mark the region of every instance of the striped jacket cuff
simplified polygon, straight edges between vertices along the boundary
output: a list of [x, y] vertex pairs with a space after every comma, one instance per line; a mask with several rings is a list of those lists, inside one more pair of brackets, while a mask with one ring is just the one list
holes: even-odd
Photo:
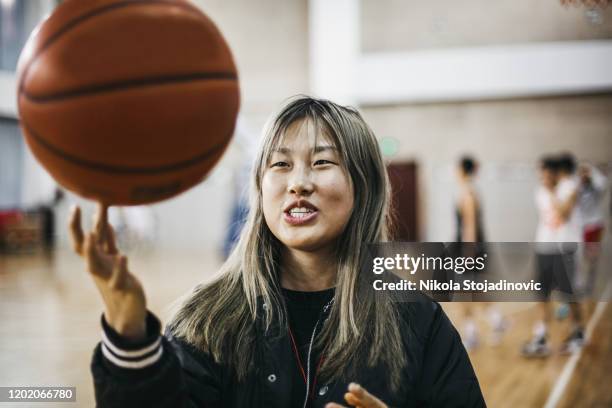
[[127, 369], [142, 369], [151, 366], [161, 359], [163, 352], [163, 347], [160, 334], [161, 324], [159, 320], [152, 313], [148, 312], [146, 320], [147, 336], [143, 341], [135, 343], [127, 340], [110, 327], [102, 315], [101, 321], [102, 325], [102, 335], [101, 350], [103, 355], [106, 360], [116, 366]]

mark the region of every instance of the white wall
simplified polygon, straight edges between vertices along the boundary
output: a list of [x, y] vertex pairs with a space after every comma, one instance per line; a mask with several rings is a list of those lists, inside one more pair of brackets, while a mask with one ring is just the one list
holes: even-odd
[[14, 73], [7, 71], [0, 71], [0, 115], [6, 117], [16, 117], [17, 108], [16, 107], [16, 82]]
[[602, 39], [612, 38], [612, 8], [601, 9], [602, 24], [593, 24], [586, 14], [585, 7], [564, 7], [560, 4], [561, 0], [442, 0], [432, 1], [410, 0], [358, 0], [361, 6], [362, 48], [364, 52], [380, 52], [424, 50], [534, 43]]

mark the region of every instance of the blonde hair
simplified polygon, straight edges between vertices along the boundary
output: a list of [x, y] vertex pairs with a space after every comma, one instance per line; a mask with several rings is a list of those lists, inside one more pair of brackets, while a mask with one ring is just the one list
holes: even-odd
[[[279, 322], [281, 333], [287, 329], [287, 314], [280, 286], [280, 257], [283, 244], [271, 233], [263, 217], [261, 185], [263, 174], [272, 153], [290, 125], [298, 121], [309, 120], [334, 143], [341, 156], [342, 164], [350, 177], [354, 192], [354, 208], [343, 232], [337, 241], [337, 279], [333, 307], [315, 345], [326, 357], [320, 371], [321, 377], [330, 381], [355, 376], [359, 367], [369, 366], [384, 363], [387, 368], [393, 388], [399, 387], [400, 373], [406, 362], [399, 326], [398, 310], [389, 298], [375, 293], [371, 286], [363, 285], [365, 271], [361, 267], [366, 255], [366, 244], [389, 240], [390, 210], [390, 188], [387, 174], [374, 133], [355, 109], [341, 106], [329, 101], [299, 95], [289, 101], [268, 124], [253, 168], [249, 214], [236, 246], [213, 282], [197, 286], [175, 315], [169, 327], [174, 334], [213, 356], [216, 361], [229, 367], [241, 381], [256, 364], [254, 349], [256, 342], [255, 321], [260, 318], [268, 330], [273, 322]], [[269, 307], [258, 310], [258, 299]]]

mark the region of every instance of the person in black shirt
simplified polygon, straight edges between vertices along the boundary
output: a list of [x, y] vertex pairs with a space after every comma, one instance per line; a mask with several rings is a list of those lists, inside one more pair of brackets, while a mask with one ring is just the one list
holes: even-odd
[[146, 297], [138, 278], [128, 270], [127, 259], [116, 249], [112, 227], [106, 222], [106, 207], [101, 205], [94, 232], [83, 234], [78, 207], [72, 216], [71, 227], [75, 250], [82, 255], [106, 306], [102, 317], [103, 337], [93, 353], [92, 368], [98, 407], [339, 407], [347, 405], [372, 408], [426, 406], [485, 407], [481, 390], [466, 352], [453, 325], [438, 304], [425, 297], [412, 303], [398, 303], [362, 284], [368, 272], [360, 267], [366, 256], [365, 244], [389, 240], [389, 183], [375, 135], [356, 110], [324, 100], [301, 96], [290, 101], [275, 117], [266, 130], [253, 170], [250, 212], [237, 244], [213, 281], [197, 285], [160, 336], [161, 323], [146, 307]]

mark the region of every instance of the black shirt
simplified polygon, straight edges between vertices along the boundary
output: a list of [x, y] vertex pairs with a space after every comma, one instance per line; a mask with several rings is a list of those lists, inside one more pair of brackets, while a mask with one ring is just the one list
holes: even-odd
[[[322, 313], [324, 306], [330, 302], [334, 295], [334, 288], [321, 291], [309, 292], [294, 291], [282, 288], [287, 308], [291, 340], [295, 358], [295, 368], [292, 372], [291, 407], [302, 407], [306, 393], [306, 376], [308, 364], [308, 352], [314, 329]], [[310, 392], [315, 389], [316, 373], [321, 358], [320, 351], [313, 348], [311, 353], [310, 364]], [[317, 334], [321, 329], [321, 322], [318, 323]], [[296, 349], [300, 359], [295, 355]]]

